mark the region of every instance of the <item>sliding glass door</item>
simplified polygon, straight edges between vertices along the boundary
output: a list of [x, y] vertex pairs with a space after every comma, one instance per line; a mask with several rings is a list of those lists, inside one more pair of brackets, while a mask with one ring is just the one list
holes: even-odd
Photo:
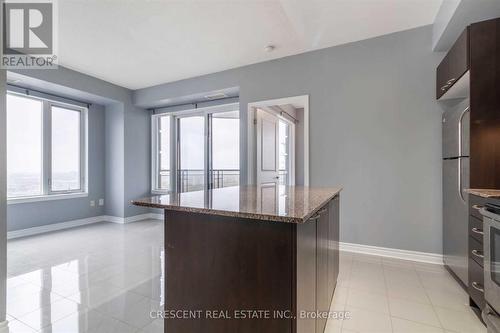
[[209, 115], [210, 119], [211, 141], [211, 159], [209, 164], [210, 170], [210, 183], [211, 188], [218, 188], [239, 185], [239, 148], [239, 111], [226, 112], [216, 113]]
[[171, 191], [186, 192], [225, 187], [239, 185], [240, 172], [239, 167], [239, 133], [240, 127], [238, 105], [234, 104], [221, 107], [216, 107], [172, 113], [153, 115], [152, 152], [152, 191], [156, 193], [167, 193]]
[[186, 192], [202, 190], [205, 188], [205, 164], [205, 148], [206, 144], [205, 139], [205, 116], [201, 115], [196, 115], [178, 118], [178, 138], [179, 144], [177, 178], [177, 183], [179, 192]]

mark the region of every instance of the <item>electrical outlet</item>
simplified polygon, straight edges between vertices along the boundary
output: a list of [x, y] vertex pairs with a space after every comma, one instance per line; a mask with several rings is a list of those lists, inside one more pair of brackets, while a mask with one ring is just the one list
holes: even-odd
[[104, 199], [99, 199], [99, 206], [104, 206]]
[[93, 200], [90, 201], [90, 206], [93, 207], [95, 207], [95, 201]]

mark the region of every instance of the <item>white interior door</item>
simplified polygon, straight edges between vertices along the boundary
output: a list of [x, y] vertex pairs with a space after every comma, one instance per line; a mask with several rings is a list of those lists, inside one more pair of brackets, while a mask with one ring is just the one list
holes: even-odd
[[257, 177], [257, 185], [272, 184], [278, 185], [279, 181], [279, 120], [277, 116], [264, 111], [258, 108], [256, 113], [257, 137], [256, 165], [257, 169], [256, 175]]

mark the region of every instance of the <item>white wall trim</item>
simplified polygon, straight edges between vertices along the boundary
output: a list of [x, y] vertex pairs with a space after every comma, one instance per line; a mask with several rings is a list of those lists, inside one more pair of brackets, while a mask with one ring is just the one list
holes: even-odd
[[151, 213], [150, 216], [151, 214], [151, 219], [162, 220], [164, 220], [164, 214], [159, 214]]
[[103, 215], [89, 218], [81, 219], [58, 223], [24, 229], [7, 232], [7, 239], [13, 239], [35, 235], [82, 226], [102, 222], [109, 222], [121, 224], [130, 223], [148, 219], [163, 220], [163, 214], [148, 213], [124, 218], [120, 217]]
[[0, 333], [9, 333], [8, 321], [6, 320], [1, 322], [0, 323]]
[[109, 216], [103, 216], [104, 220], [103, 221], [122, 224], [130, 223], [148, 219], [162, 220], [163, 218], [163, 214], [145, 213], [147, 214], [142, 214], [124, 218], [123, 217]]
[[350, 243], [340, 242], [339, 245], [341, 251], [364, 254], [370, 255], [374, 255], [405, 260], [410, 260], [420, 262], [443, 265], [443, 256], [439, 254], [423, 252], [398, 249], [381, 247], [365, 245]]

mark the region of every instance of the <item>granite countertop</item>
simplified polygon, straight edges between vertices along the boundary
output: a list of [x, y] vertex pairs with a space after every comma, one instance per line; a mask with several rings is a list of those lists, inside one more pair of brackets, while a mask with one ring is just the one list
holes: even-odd
[[467, 189], [466, 192], [473, 195], [479, 196], [485, 198], [500, 198], [500, 190], [492, 189]]
[[238, 186], [215, 189], [211, 190], [180, 193], [174, 192], [170, 194], [149, 197], [132, 201], [133, 205], [169, 210], [190, 212], [224, 216], [248, 218], [262, 220], [293, 223], [303, 223], [316, 213], [326, 203], [339, 194], [342, 188], [328, 188], [293, 186]]

